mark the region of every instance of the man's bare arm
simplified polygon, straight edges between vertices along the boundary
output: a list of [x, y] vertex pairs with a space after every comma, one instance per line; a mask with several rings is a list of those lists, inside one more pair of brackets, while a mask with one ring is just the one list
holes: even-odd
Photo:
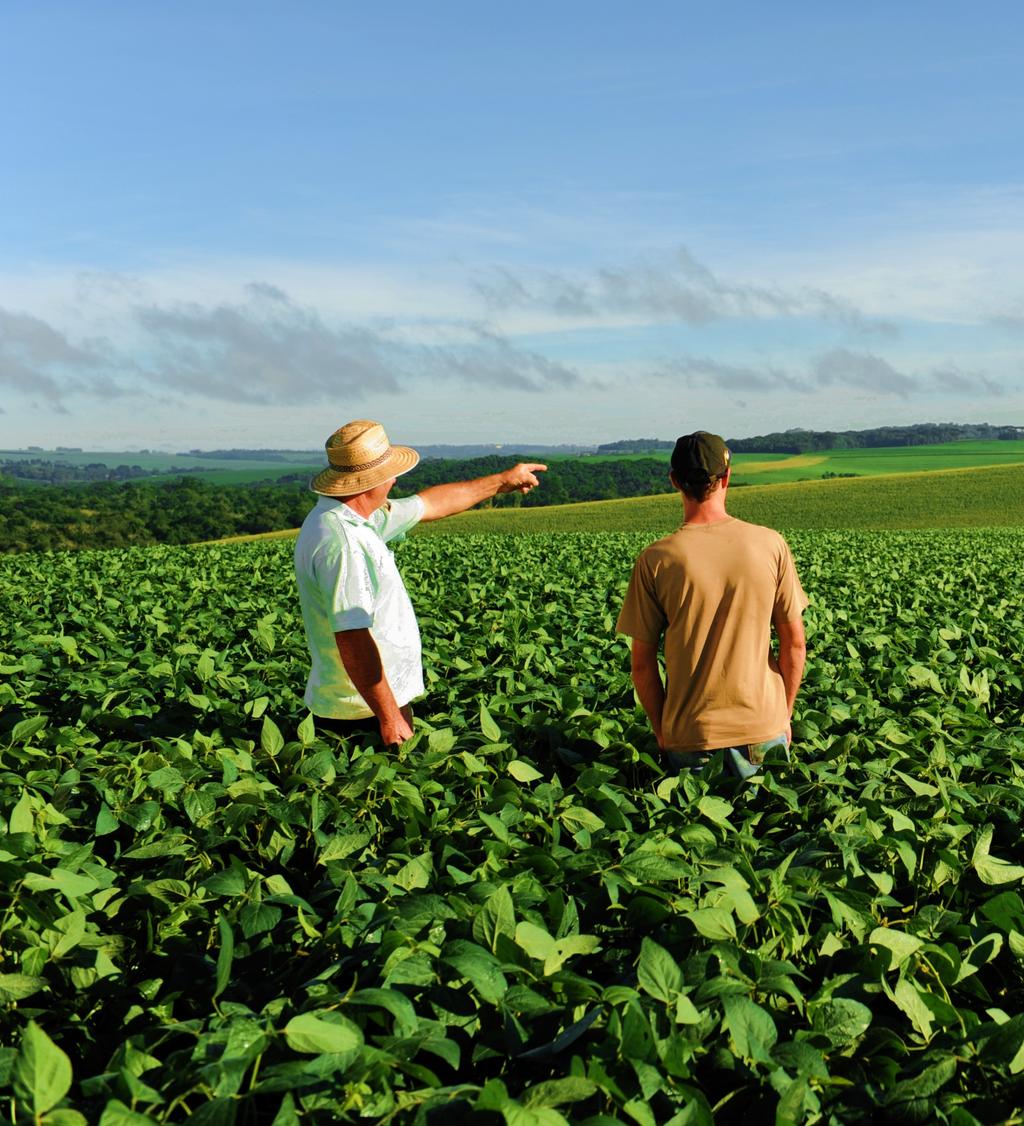
[[[773, 625], [779, 640], [778, 667], [784, 683], [788, 713], [791, 719], [798, 691], [803, 675], [806, 657], [806, 641], [802, 617], [785, 620], [776, 615], [773, 619]], [[791, 741], [791, 723], [787, 733]]]
[[546, 471], [547, 466], [540, 463], [521, 463], [506, 471], [467, 481], [434, 486], [425, 489], [419, 495], [424, 504], [423, 521], [435, 520], [467, 510], [477, 504], [498, 494], [516, 491], [526, 494], [540, 483], [535, 473]]
[[658, 660], [658, 645], [637, 639], [633, 639], [631, 653], [631, 677], [637, 695], [650, 723], [660, 749], [664, 749], [662, 730], [662, 718], [665, 700], [665, 693]]
[[368, 628], [335, 632], [335, 639], [342, 662], [355, 687], [372, 710], [379, 723], [382, 740], [387, 745], [401, 744], [413, 735], [409, 717], [409, 711], [398, 706], [384, 673], [378, 649]]

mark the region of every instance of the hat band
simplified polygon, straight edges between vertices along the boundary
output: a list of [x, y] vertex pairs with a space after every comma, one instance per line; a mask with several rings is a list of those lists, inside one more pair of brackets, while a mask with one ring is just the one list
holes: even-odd
[[342, 472], [355, 473], [363, 472], [376, 467], [384, 463], [390, 457], [392, 452], [390, 448], [382, 455], [373, 461], [365, 463], [353, 465], [339, 464], [329, 460], [332, 468]]

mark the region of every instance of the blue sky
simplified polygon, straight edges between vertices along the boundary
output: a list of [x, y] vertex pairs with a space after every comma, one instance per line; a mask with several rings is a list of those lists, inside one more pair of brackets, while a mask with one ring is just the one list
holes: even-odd
[[6, 3], [0, 69], [0, 446], [181, 449], [196, 446], [315, 446], [350, 417], [381, 418], [397, 441], [593, 442], [711, 428], [736, 437], [792, 426], [857, 427], [911, 421], [1024, 421], [1024, 88], [1019, 79], [1024, 10], [1014, 4], [822, 4], [570, 3], [540, 5], [277, 3]]

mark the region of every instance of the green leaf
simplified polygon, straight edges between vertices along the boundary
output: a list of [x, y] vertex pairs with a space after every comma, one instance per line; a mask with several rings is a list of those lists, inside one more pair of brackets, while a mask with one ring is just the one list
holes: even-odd
[[940, 695], [945, 694], [942, 685], [934, 671], [920, 664], [912, 664], [907, 669], [908, 682], [915, 688], [927, 688]]
[[889, 969], [895, 969], [904, 965], [909, 958], [920, 950], [924, 944], [920, 939], [895, 928], [879, 927], [872, 931], [868, 939], [869, 944], [887, 949], [891, 955]]
[[748, 997], [731, 995], [723, 998], [723, 1006], [730, 1034], [738, 1055], [745, 1060], [767, 1064], [771, 1063], [770, 1050], [777, 1041], [778, 1033], [771, 1015]]
[[518, 781], [522, 783], [527, 783], [535, 781], [542, 778], [543, 774], [528, 762], [518, 759], [510, 761], [507, 768], [510, 775]]
[[684, 913], [684, 917], [690, 920], [701, 935], [712, 940], [735, 940], [737, 936], [733, 916], [727, 911], [721, 908], [703, 908]]
[[981, 912], [1002, 930], [1008, 933], [1024, 931], [1024, 903], [1018, 893], [1007, 891], [994, 896], [981, 905]]
[[981, 881], [989, 885], [998, 885], [1024, 879], [1024, 867], [1016, 865], [990, 855], [989, 850], [993, 834], [993, 827], [987, 824], [980, 834], [974, 850], [971, 862]]
[[311, 712], [300, 722], [297, 728], [297, 738], [303, 747], [308, 747], [316, 740], [316, 728], [314, 719]]
[[116, 830], [119, 824], [118, 820], [105, 802], [102, 802], [95, 821], [94, 833], [98, 836], [102, 836], [110, 833]]
[[358, 1026], [340, 1014], [332, 1011], [303, 1013], [292, 1018], [285, 1027], [284, 1034], [289, 1047], [294, 1051], [305, 1054], [346, 1053], [358, 1052], [363, 1046], [363, 1036]]
[[703, 795], [696, 804], [697, 810], [715, 824], [728, 829], [733, 828], [727, 818], [733, 811], [733, 807], [727, 800], [708, 795]]
[[220, 996], [227, 986], [230, 980], [234, 954], [234, 936], [231, 926], [222, 915], [218, 920], [218, 926], [220, 938], [220, 946], [217, 959], [216, 968], [215, 989], [213, 995], [214, 1000]]
[[396, 1034], [402, 1036], [409, 1036], [415, 1033], [420, 1025], [413, 1003], [402, 993], [396, 990], [377, 988], [368, 988], [354, 992], [348, 999], [349, 1003], [356, 1005], [364, 1005], [383, 1009], [394, 1017]]
[[49, 1112], [40, 1120], [41, 1126], [89, 1126], [88, 1120], [78, 1111], [68, 1108], [57, 1108]]
[[411, 859], [394, 875], [394, 880], [397, 885], [407, 891], [429, 887], [433, 871], [433, 861], [430, 852]]
[[498, 951], [499, 937], [504, 936], [514, 940], [516, 931], [514, 904], [507, 886], [502, 884], [489, 896], [474, 919], [472, 929], [474, 938], [494, 953]]
[[37, 715], [22, 720], [15, 724], [11, 732], [11, 744], [26, 744], [30, 738], [45, 728], [49, 719], [43, 715]]
[[897, 983], [891, 995], [897, 1006], [908, 1016], [914, 1027], [926, 1041], [931, 1039], [932, 1031], [933, 1015], [931, 1011], [923, 1001], [917, 989], [905, 979], [901, 978]]
[[434, 754], [445, 755], [453, 749], [457, 741], [454, 732], [449, 728], [442, 728], [429, 733], [427, 743], [430, 752]]
[[605, 823], [600, 817], [584, 807], [575, 805], [560, 812], [559, 818], [570, 830], [575, 831], [582, 828], [592, 833], [605, 828]]
[[203, 880], [201, 886], [214, 895], [229, 897], [237, 897], [245, 894], [248, 886], [248, 876], [237, 857], [232, 857], [230, 868], [212, 875]]
[[808, 1005], [808, 1012], [812, 1029], [827, 1036], [837, 1048], [847, 1047], [855, 1043], [869, 1027], [872, 1021], [872, 1013], [869, 1008], [856, 1000], [845, 998], [835, 998], [820, 1002], [813, 1002]]
[[111, 1099], [107, 1103], [99, 1120], [98, 1126], [154, 1126], [156, 1120], [132, 1110], [119, 1099]]
[[21, 796], [10, 813], [8, 823], [10, 833], [34, 833], [34, 807], [32, 799], [28, 791], [24, 790]]
[[668, 1004], [683, 989], [683, 977], [680, 968], [670, 953], [654, 941], [645, 937], [642, 942], [641, 951], [638, 967], [638, 983], [648, 994]]
[[318, 857], [318, 863], [325, 864], [332, 861], [342, 860], [364, 848], [370, 841], [370, 835], [365, 832], [350, 832], [338, 834], [331, 837]]
[[284, 748], [284, 741], [281, 731], [269, 715], [265, 715], [261, 729], [260, 744], [263, 753], [273, 758]]
[[931, 784], [915, 778], [899, 770], [895, 770], [894, 774], [902, 780], [915, 795], [920, 796], [937, 796], [939, 792], [938, 788]]
[[502, 734], [498, 725], [490, 714], [485, 705], [481, 702], [479, 710], [479, 722], [481, 731], [486, 739], [492, 743], [500, 742], [502, 738]]
[[520, 1097], [526, 1107], [531, 1108], [560, 1106], [585, 1100], [597, 1092], [597, 1084], [591, 1080], [583, 1077], [570, 1076], [565, 1078], [546, 1081], [526, 1089]]
[[48, 985], [47, 978], [15, 973], [13, 974], [0, 974], [0, 1001], [7, 1003], [19, 1001], [31, 996]]
[[515, 942], [531, 957], [544, 962], [544, 975], [549, 976], [557, 971], [569, 958], [579, 954], [587, 954], [596, 951], [599, 946], [599, 940], [594, 935], [573, 935], [557, 940], [546, 931], [531, 923], [523, 922], [516, 927]]
[[495, 956], [479, 945], [461, 940], [457, 940], [446, 947], [441, 960], [454, 968], [460, 976], [470, 981], [482, 998], [492, 1004], [498, 1004], [508, 990], [508, 983]]
[[12, 1081], [16, 1098], [30, 1108], [32, 1113], [37, 1116], [43, 1115], [63, 1099], [69, 1090], [72, 1082], [72, 1066], [69, 1058], [48, 1036], [42, 1028], [33, 1021], [29, 1021], [22, 1035], [19, 1052], [12, 1071]]

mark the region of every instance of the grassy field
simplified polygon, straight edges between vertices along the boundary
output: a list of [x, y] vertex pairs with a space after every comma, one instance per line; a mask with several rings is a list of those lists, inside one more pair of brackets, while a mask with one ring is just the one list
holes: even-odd
[[[997, 467], [898, 474], [882, 477], [759, 485], [730, 490], [729, 512], [743, 519], [783, 529], [857, 529], [876, 530], [1024, 526], [1024, 466]], [[420, 528], [417, 534], [488, 533], [533, 533], [567, 531], [648, 531], [665, 534], [681, 523], [681, 506], [677, 494], [531, 509], [477, 510]]]
[[733, 480], [757, 484], [820, 478], [826, 473], [874, 476], [927, 471], [1024, 464], [1024, 441], [965, 441], [926, 446], [851, 450], [837, 450], [795, 456], [750, 454], [737, 455]]
[[[921, 471], [1015, 464], [1024, 464], [1024, 441], [979, 441], [952, 442], [925, 446], [830, 450], [798, 455], [763, 453], [737, 453], [733, 457], [734, 481], [752, 484], [818, 479], [827, 473], [835, 474], [850, 473], [862, 476], [872, 476]], [[586, 456], [585, 461], [598, 462], [657, 458], [669, 462], [669, 450], [639, 454]]]
[[[782, 529], [849, 529], [882, 530], [1024, 526], [1024, 466], [1010, 466], [910, 473], [881, 477], [774, 484], [737, 488], [730, 492], [729, 511], [740, 518]], [[417, 528], [416, 535], [487, 534], [534, 534], [557, 532], [647, 532], [664, 535], [681, 523], [681, 507], [677, 494], [528, 509], [479, 509]], [[287, 538], [297, 533], [288, 530], [261, 537], [233, 537], [228, 543], [261, 538]]]

